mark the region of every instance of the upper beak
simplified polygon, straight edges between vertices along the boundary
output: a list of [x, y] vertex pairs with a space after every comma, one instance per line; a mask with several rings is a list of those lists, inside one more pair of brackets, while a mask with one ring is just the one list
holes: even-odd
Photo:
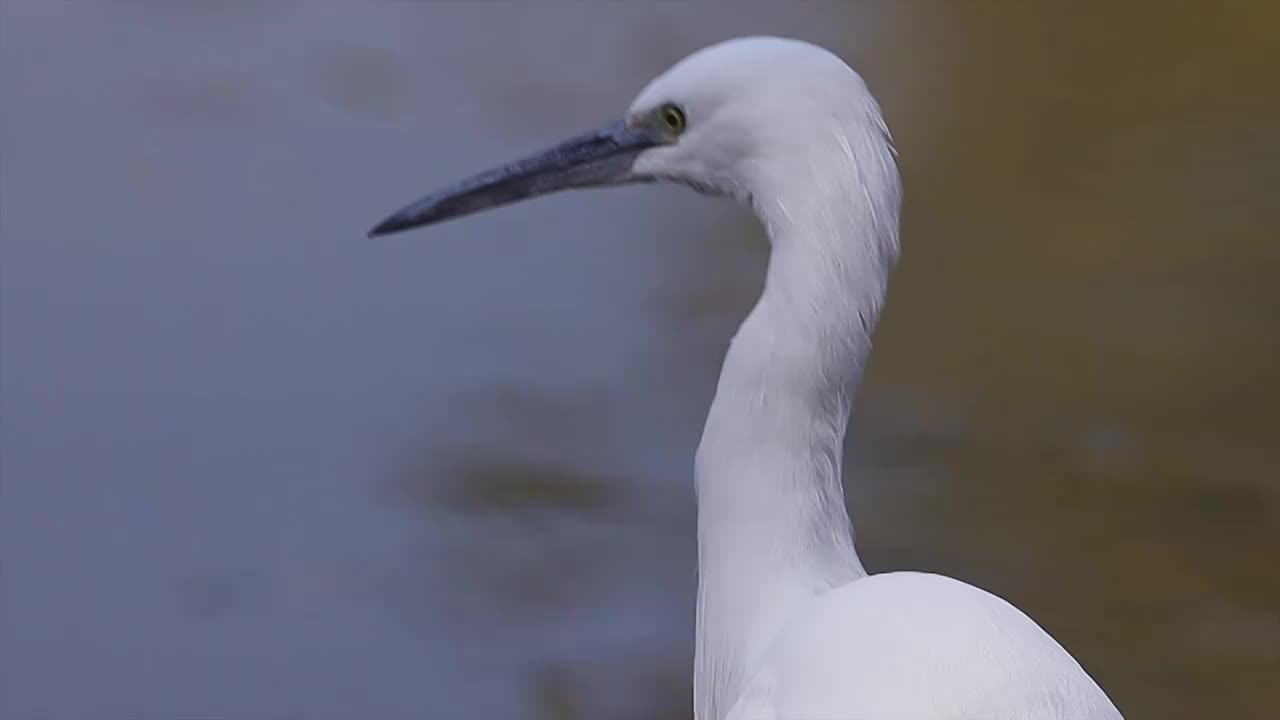
[[369, 232], [370, 237], [389, 234], [473, 213], [560, 190], [621, 183], [637, 179], [630, 171], [636, 156], [644, 150], [662, 143], [663, 139], [651, 131], [630, 127], [625, 120], [619, 120], [592, 131], [572, 138], [534, 155], [471, 177], [423, 198], [388, 217]]

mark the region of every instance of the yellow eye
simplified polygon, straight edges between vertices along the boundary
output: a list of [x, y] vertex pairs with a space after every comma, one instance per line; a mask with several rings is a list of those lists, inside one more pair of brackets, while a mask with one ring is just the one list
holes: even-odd
[[679, 134], [684, 131], [686, 124], [686, 117], [681, 108], [674, 104], [666, 104], [660, 108], [658, 116], [664, 127], [673, 134]]

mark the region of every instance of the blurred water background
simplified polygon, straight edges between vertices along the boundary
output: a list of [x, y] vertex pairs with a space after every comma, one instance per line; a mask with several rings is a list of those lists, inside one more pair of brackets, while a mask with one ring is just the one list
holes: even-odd
[[760, 286], [767, 247], [746, 211], [675, 188], [645, 187], [563, 195], [374, 243], [362, 235], [382, 215], [434, 187], [616, 116], [649, 78], [697, 47], [745, 33], [796, 35], [836, 49], [868, 79], [897, 138], [906, 186], [904, 250], [852, 427], [846, 483], [863, 559], [873, 571], [911, 568], [950, 573], [1011, 599], [1069, 647], [1130, 718], [1270, 718], [1280, 709], [1280, 138], [1280, 5], [1263, 2], [865, 2], [677, 3], [143, 2], [7, 0], [0, 5], [0, 712], [3, 719], [688, 718], [695, 578], [691, 460], [723, 350]]

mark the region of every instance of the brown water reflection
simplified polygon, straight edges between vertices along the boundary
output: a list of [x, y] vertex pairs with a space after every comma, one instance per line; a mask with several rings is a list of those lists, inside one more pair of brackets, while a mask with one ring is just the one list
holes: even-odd
[[[890, 43], [841, 48], [877, 89], [900, 147], [907, 192], [905, 250], [855, 419], [848, 490], [864, 558], [874, 570], [914, 567], [957, 575], [1012, 599], [1064, 642], [1132, 718], [1271, 717], [1280, 707], [1280, 581], [1273, 566], [1280, 546], [1280, 363], [1280, 138], [1280, 96], [1273, 87], [1280, 68], [1280, 11], [1266, 3], [1029, 4], [959, 2], [898, 4]], [[660, 300], [676, 347], [670, 367], [708, 395], [725, 341], [754, 298], [765, 251], [756, 228], [715, 228], [707, 244], [692, 251], [680, 290]], [[551, 672], [536, 685], [549, 717], [578, 717], [563, 671]], [[886, 406], [903, 404], [905, 387], [918, 402], [905, 420], [885, 429]], [[852, 23], [858, 11], [832, 3], [815, 10]]]
[[[1129, 4], [1108, 10], [962, 3], [920, 9], [912, 16], [940, 24], [924, 70], [938, 104], [923, 122], [897, 118], [909, 199], [906, 255], [863, 395], [874, 397], [879, 383], [924, 381], [935, 400], [964, 414], [973, 433], [932, 460], [952, 477], [903, 516], [933, 567], [975, 580], [1012, 599], [1063, 640], [1099, 678], [1129, 717], [1268, 717], [1280, 708], [1280, 579], [1270, 567], [1280, 547], [1280, 454], [1277, 450], [1280, 312], [1280, 96], [1273, 88], [1280, 47], [1276, 6], [1256, 3]], [[912, 137], [927, 132], [929, 153], [912, 152]], [[878, 532], [861, 535], [873, 565]]]

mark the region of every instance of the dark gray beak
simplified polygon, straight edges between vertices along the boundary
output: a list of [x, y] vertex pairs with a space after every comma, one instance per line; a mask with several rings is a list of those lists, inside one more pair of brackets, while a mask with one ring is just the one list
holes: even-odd
[[570, 139], [537, 154], [479, 174], [423, 198], [388, 217], [369, 232], [370, 237], [389, 234], [466, 215], [541, 195], [568, 189], [617, 184], [637, 180], [630, 170], [639, 152], [664, 142], [658, 134], [644, 129], [629, 127], [625, 121], [620, 120]]

